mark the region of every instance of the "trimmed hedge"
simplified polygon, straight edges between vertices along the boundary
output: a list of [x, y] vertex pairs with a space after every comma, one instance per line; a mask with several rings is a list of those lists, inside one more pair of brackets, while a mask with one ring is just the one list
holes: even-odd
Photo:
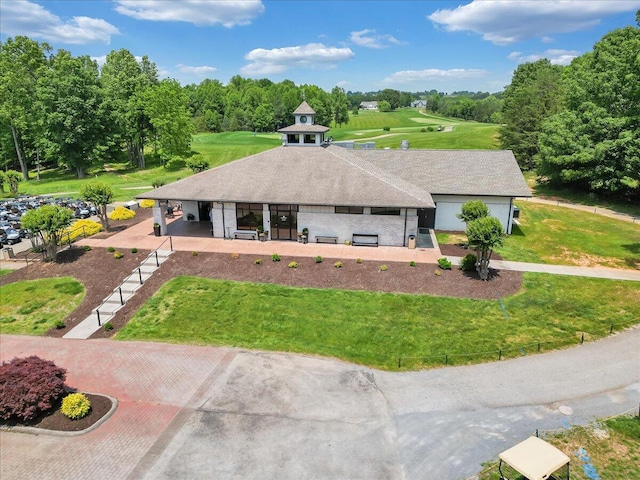
[[65, 387], [64, 382], [67, 370], [56, 366], [53, 362], [34, 356], [21, 358], [15, 358], [9, 362], [4, 362], [0, 367], [0, 418], [7, 420], [15, 419], [21, 421], [32, 420], [40, 414], [50, 410], [55, 407], [58, 401], [65, 394]]
[[122, 206], [118, 206], [109, 215], [109, 219], [114, 220], [127, 220], [132, 218], [136, 215], [135, 211], [134, 211]]
[[[101, 224], [87, 219], [83, 219], [75, 222], [70, 226], [66, 228], [65, 233], [62, 238], [65, 242], [69, 237], [72, 242], [73, 241], [84, 236], [91, 236], [100, 232], [104, 229]], [[70, 235], [67, 238], [67, 232]]]

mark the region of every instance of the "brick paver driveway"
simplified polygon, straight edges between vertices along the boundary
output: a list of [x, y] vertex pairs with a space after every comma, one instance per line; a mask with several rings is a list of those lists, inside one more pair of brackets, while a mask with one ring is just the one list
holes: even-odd
[[[36, 337], [0, 336], [0, 360], [35, 354], [50, 359], [68, 370], [68, 384], [85, 391], [108, 394], [120, 400], [115, 414], [97, 429], [82, 436], [68, 437], [0, 432], [0, 479], [117, 479], [136, 478], [349, 479], [420, 478], [460, 479], [480, 470], [480, 462], [496, 456], [498, 452], [539, 429], [560, 428], [568, 423], [581, 423], [636, 407], [640, 396], [640, 328], [593, 343], [559, 352], [482, 365], [405, 373], [381, 372], [329, 359], [274, 353], [248, 352], [233, 349], [100, 340], [82, 341]], [[571, 406], [574, 415], [564, 416], [558, 410], [559, 405]]]

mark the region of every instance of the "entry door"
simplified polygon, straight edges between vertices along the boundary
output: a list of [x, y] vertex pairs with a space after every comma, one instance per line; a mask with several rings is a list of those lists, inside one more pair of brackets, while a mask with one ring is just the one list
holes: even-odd
[[433, 229], [435, 224], [435, 208], [419, 208], [418, 211], [418, 228], [429, 228]]
[[198, 202], [198, 206], [199, 216], [198, 220], [202, 222], [207, 221], [205, 222], [209, 222], [211, 221], [210, 216], [211, 206], [211, 202]]
[[270, 205], [271, 227], [271, 240], [297, 240], [297, 205]]

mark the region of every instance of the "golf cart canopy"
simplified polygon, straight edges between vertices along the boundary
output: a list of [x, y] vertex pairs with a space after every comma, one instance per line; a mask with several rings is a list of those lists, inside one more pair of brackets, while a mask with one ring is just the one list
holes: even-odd
[[533, 436], [499, 454], [500, 460], [510, 466], [529, 480], [546, 480], [555, 472], [564, 466], [569, 464], [570, 458], [555, 447], [541, 439]]

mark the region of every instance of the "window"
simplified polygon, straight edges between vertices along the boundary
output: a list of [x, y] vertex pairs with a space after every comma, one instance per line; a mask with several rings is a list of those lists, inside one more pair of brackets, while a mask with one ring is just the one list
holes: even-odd
[[292, 144], [298, 144], [300, 140], [299, 134], [288, 134], [287, 137], [287, 143]]
[[372, 207], [371, 210], [371, 214], [374, 215], [400, 215], [400, 208], [386, 207]]
[[315, 135], [307, 134], [305, 134], [304, 137], [304, 143], [307, 144], [315, 144], [316, 142]]
[[363, 214], [363, 207], [353, 207], [345, 206], [336, 206], [335, 209], [335, 213], [340, 214]]
[[263, 228], [263, 204], [245, 203], [238, 203], [236, 206], [237, 230], [257, 230], [258, 227]]

